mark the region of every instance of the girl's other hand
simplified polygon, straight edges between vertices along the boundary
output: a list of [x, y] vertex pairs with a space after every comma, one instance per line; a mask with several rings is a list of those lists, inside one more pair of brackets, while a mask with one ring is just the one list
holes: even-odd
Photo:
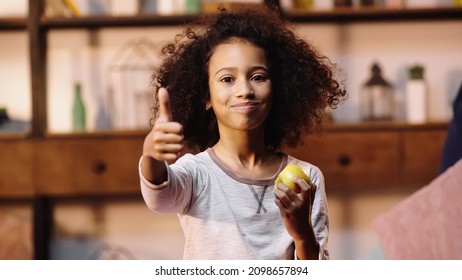
[[316, 190], [316, 185], [312, 183], [308, 183], [304, 180], [296, 177], [294, 181], [300, 188], [301, 192], [297, 193], [282, 183], [279, 183], [275, 191], [275, 204], [279, 207], [284, 224], [289, 234], [296, 240], [303, 240], [307, 238], [311, 238], [314, 234], [312, 227], [311, 216], [312, 207]]

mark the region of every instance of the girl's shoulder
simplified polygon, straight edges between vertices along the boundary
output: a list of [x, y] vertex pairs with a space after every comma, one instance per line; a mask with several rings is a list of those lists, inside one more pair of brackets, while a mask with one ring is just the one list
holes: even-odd
[[181, 165], [194, 163], [198, 164], [200, 163], [204, 163], [206, 164], [210, 162], [211, 160], [211, 158], [209, 154], [206, 149], [206, 151], [199, 152], [195, 153], [187, 153], [182, 156], [177, 160], [175, 164], [181, 164]]
[[315, 165], [309, 162], [295, 157], [291, 155], [287, 155], [287, 163], [290, 164], [298, 164], [305, 168], [311, 169], [311, 168], [319, 170], [319, 168]]

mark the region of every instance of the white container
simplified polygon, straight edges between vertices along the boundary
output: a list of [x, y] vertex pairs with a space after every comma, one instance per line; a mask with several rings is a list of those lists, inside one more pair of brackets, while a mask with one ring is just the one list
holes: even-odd
[[406, 84], [406, 120], [410, 123], [416, 123], [414, 124], [425, 123], [427, 120], [427, 86], [424, 80], [409, 80]]

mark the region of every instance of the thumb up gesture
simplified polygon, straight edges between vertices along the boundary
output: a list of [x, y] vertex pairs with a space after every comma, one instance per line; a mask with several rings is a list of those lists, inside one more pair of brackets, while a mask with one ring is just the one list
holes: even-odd
[[173, 121], [168, 92], [165, 88], [160, 88], [158, 92], [160, 110], [158, 119], [155, 122], [152, 130], [145, 138], [143, 150], [143, 156], [151, 157], [159, 161], [166, 161], [170, 163], [175, 161], [178, 159], [179, 155], [183, 148], [183, 136], [182, 132], [183, 128], [181, 124]]

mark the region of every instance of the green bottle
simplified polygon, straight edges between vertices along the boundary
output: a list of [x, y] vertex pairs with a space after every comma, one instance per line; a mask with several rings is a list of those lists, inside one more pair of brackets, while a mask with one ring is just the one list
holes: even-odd
[[187, 14], [197, 14], [201, 12], [202, 8], [201, 0], [186, 0], [186, 6], [185, 10]]
[[85, 131], [86, 129], [86, 122], [85, 107], [82, 99], [81, 90], [81, 86], [78, 82], [74, 87], [75, 93], [73, 106], [72, 111], [72, 117], [73, 131], [80, 132]]

